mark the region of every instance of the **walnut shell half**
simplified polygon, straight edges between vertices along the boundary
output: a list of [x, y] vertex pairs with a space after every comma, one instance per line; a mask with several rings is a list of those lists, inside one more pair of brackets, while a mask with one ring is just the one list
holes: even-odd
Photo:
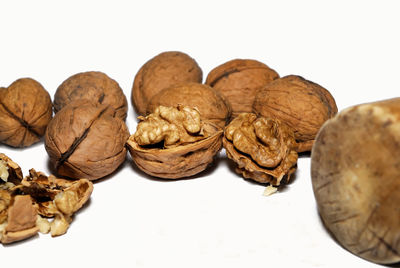
[[93, 180], [103, 177], [111, 173], [115, 170], [124, 162], [126, 155], [125, 143], [129, 136], [127, 127], [123, 120], [116, 116], [112, 107], [87, 101], [76, 101], [69, 104], [57, 113], [49, 124], [45, 137], [45, 147], [54, 168], [59, 175], [77, 179], [82, 178]]
[[335, 115], [337, 112], [337, 107], [334, 99], [329, 91], [317, 84], [307, 80], [299, 76], [291, 75], [273, 81], [264, 87], [258, 90], [255, 99], [253, 106], [253, 111], [258, 115], [272, 118], [276, 118], [283, 122], [293, 129], [296, 140], [298, 144], [297, 152], [310, 151], [314, 142], [316, 134], [324, 122]]
[[135, 134], [131, 135], [127, 143], [128, 148], [134, 162], [144, 172], [152, 176], [169, 179], [176, 179], [194, 175], [206, 169], [214, 161], [214, 156], [218, 153], [222, 146], [222, 129], [212, 123], [200, 121], [199, 113], [194, 109], [187, 107], [178, 106], [178, 108], [159, 106], [156, 111], [145, 118], [139, 123]]
[[2, 88], [0, 91], [0, 142], [15, 147], [27, 147], [39, 141], [44, 134], [47, 126], [52, 117], [52, 105], [50, 96], [40, 83], [30, 78], [23, 78], [15, 81], [6, 89]]
[[178, 104], [191, 107], [196, 107], [200, 113], [203, 121], [206, 120], [211, 122], [223, 128], [230, 118], [231, 114], [231, 108], [229, 104], [219, 92], [207, 85], [191, 82], [179, 84], [174, 86], [164, 89], [158, 93], [150, 100], [146, 110], [147, 114], [152, 113], [159, 106], [177, 106]]
[[311, 155], [311, 176], [314, 193], [320, 215], [326, 227], [341, 245], [356, 255], [373, 262], [389, 264], [400, 262], [400, 215], [399, 211], [400, 191], [400, 98], [353, 106], [344, 110], [324, 124], [318, 134]]
[[209, 85], [222, 94], [229, 102], [232, 108], [232, 116], [236, 117], [238, 114], [248, 112], [246, 113], [252, 112], [252, 107], [257, 90], [275, 79], [279, 78], [278, 73], [263, 63], [255, 60], [247, 59], [234, 59], [216, 67], [209, 73], [206, 80], [206, 84]]
[[261, 183], [268, 183], [274, 186], [279, 186], [285, 175], [288, 181], [291, 175], [296, 169], [297, 160], [298, 156], [295, 150], [296, 146], [293, 133], [291, 129], [276, 119], [262, 117], [258, 117], [252, 113], [242, 113], [232, 120], [230, 124], [225, 128], [224, 133], [223, 144], [228, 157], [234, 161], [237, 165], [236, 172], [240, 174], [245, 178], [249, 178]]
[[193, 82], [202, 83], [202, 71], [195, 60], [188, 55], [184, 53], [176, 51], [168, 51], [160, 54], [151, 59], [141, 67], [135, 77], [132, 89], [132, 102], [136, 110], [139, 115], [146, 115], [146, 108], [149, 101], [153, 96], [165, 88], [184, 82]]
[[98, 103], [108, 105], [114, 109], [115, 109], [116, 115], [123, 120], [125, 120], [127, 113], [127, 100], [122, 90], [117, 82], [102, 72], [96, 72], [92, 71], [90, 72], [84, 72], [73, 75], [67, 79], [58, 87], [54, 97], [54, 110], [56, 114], [59, 111], [70, 102], [78, 100], [89, 100]]

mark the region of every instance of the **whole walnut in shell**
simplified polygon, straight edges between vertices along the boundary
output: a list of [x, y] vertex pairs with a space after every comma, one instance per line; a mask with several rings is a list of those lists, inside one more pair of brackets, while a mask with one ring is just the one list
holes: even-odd
[[146, 108], [148, 103], [151, 98], [163, 89], [183, 82], [193, 82], [202, 83], [202, 71], [195, 60], [188, 55], [184, 53], [176, 51], [168, 51], [160, 54], [151, 59], [142, 66], [135, 77], [132, 90], [132, 102], [138, 114], [142, 115], [146, 115]]
[[228, 157], [234, 161], [237, 165], [236, 172], [246, 178], [252, 179], [261, 183], [268, 183], [273, 186], [279, 186], [285, 175], [288, 181], [296, 169], [298, 155], [295, 149], [296, 145], [293, 132], [290, 128], [276, 119], [262, 117], [258, 117], [252, 113], [242, 113], [232, 120], [228, 126], [224, 130], [223, 144]]
[[194, 175], [204, 170], [213, 162], [214, 156], [218, 153], [222, 146], [222, 129], [209, 122], [202, 122], [199, 112], [195, 109], [189, 107], [178, 105], [177, 108], [171, 107], [160, 106], [151, 114], [145, 117], [139, 117], [142, 121], [138, 123], [136, 133], [130, 136], [127, 145], [133, 160], [140, 169], [149, 175], [161, 178], [174, 179], [186, 177]]
[[51, 164], [59, 175], [73, 178], [85, 178], [91, 180], [101, 178], [111, 173], [118, 168], [118, 166], [124, 162], [126, 155], [125, 143], [129, 136], [129, 133], [124, 121], [115, 115], [115, 110], [108, 106], [87, 101], [75, 101], [66, 106], [56, 114], [48, 126], [45, 137], [45, 147], [50, 159]]
[[92, 71], [90, 72], [84, 72], [73, 75], [67, 79], [58, 87], [54, 97], [54, 110], [56, 114], [59, 111], [70, 102], [78, 100], [89, 100], [112, 107], [116, 112], [116, 116], [120, 117], [124, 121], [127, 115], [127, 102], [126, 97], [123, 92], [118, 83], [102, 72], [96, 72]]
[[311, 172], [312, 184], [319, 212], [325, 226], [342, 246], [358, 256], [373, 262], [387, 264], [400, 262], [400, 215], [399, 211], [400, 195], [400, 103], [400, 98], [396, 98], [378, 102], [354, 106], [343, 111], [323, 125], [318, 134], [311, 155]]
[[275, 80], [262, 88], [257, 92], [253, 106], [253, 111], [258, 115], [266, 117], [276, 118], [283, 122], [293, 129], [296, 140], [298, 144], [297, 152], [310, 151], [314, 142], [316, 134], [324, 122], [335, 115], [337, 112], [337, 107], [334, 99], [329, 91], [317, 84], [307, 80], [299, 76], [291, 75]]
[[221, 93], [231, 104], [233, 116], [234, 117], [241, 113], [248, 112], [246, 113], [252, 112], [252, 107], [257, 90], [275, 79], [279, 78], [279, 74], [263, 63], [255, 60], [247, 59], [234, 59], [223, 64], [213, 69], [208, 75], [206, 80], [206, 84], [209, 85]]
[[15, 147], [27, 147], [39, 141], [44, 134], [47, 126], [52, 117], [52, 105], [50, 96], [40, 83], [30, 78], [23, 78], [15, 81], [7, 88], [0, 89], [0, 142]]
[[209, 121], [223, 128], [230, 117], [231, 113], [231, 109], [229, 104], [221, 94], [209, 86], [203, 84], [191, 82], [187, 82], [164, 89], [151, 98], [147, 106], [146, 112], [149, 114], [153, 112], [158, 106], [177, 106], [178, 104], [191, 107], [195, 107], [200, 112], [202, 119]]

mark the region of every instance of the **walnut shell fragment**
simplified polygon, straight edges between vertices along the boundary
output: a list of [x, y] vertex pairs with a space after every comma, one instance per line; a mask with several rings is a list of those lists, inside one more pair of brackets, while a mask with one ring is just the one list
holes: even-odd
[[70, 102], [78, 100], [87, 100], [110, 106], [115, 110], [116, 116], [124, 120], [126, 119], [128, 107], [126, 97], [123, 92], [118, 83], [102, 72], [90, 71], [92, 72], [84, 72], [73, 75], [67, 79], [58, 87], [54, 97], [54, 110], [56, 114], [59, 111]]
[[191, 107], [195, 107], [200, 113], [203, 121], [209, 121], [223, 128], [230, 118], [231, 114], [231, 108], [229, 104], [220, 93], [209, 86], [203, 84], [191, 82], [182, 83], [162, 90], [151, 98], [147, 106], [146, 113], [149, 114], [153, 112], [158, 106], [177, 106], [178, 104]]
[[295, 173], [298, 155], [295, 149], [296, 145], [292, 130], [278, 120], [264, 117], [258, 117], [252, 113], [242, 113], [234, 119], [231, 122], [224, 130], [223, 144], [228, 157], [234, 161], [237, 165], [236, 172], [245, 178], [252, 179], [261, 183], [268, 183], [273, 186], [279, 186], [285, 175], [289, 181], [291, 174]]
[[206, 84], [209, 85], [219, 92], [228, 100], [232, 107], [232, 116], [235, 117], [241, 113], [248, 113], [252, 112], [252, 107], [257, 90], [275, 79], [279, 78], [279, 74], [265, 64], [255, 60], [247, 59], [234, 59], [216, 67], [209, 73], [206, 80]]
[[202, 83], [202, 71], [195, 60], [186, 54], [178, 51], [167, 51], [169, 52], [164, 52], [152, 58], [143, 65], [138, 72], [135, 77], [132, 89], [132, 102], [136, 111], [140, 115], [146, 115], [146, 108], [148, 103], [151, 98], [163, 89], [183, 82], [193, 82]]
[[160, 106], [151, 114], [145, 117], [139, 117], [142, 121], [138, 123], [136, 134], [130, 135], [127, 145], [133, 160], [140, 169], [149, 175], [161, 178], [172, 179], [176, 179], [194, 175], [204, 170], [213, 162], [214, 156], [218, 153], [222, 146], [222, 129], [212, 123], [206, 122], [202, 122], [199, 113], [196, 109], [178, 105], [178, 108]]
[[293, 129], [296, 140], [298, 144], [297, 152], [310, 151], [314, 142], [317, 133], [319, 129], [325, 121], [334, 116], [337, 112], [337, 107], [334, 99], [329, 91], [317, 84], [307, 80], [299, 76], [291, 75], [273, 81], [264, 87], [258, 90], [255, 99], [253, 106], [253, 112], [261, 116], [279, 119]]
[[311, 155], [311, 172], [312, 184], [319, 212], [325, 226], [343, 247], [358, 256], [373, 262], [385, 264], [396, 263], [400, 261], [400, 215], [399, 211], [400, 195], [400, 108], [400, 98], [396, 98], [367, 104], [363, 104], [348, 108], [326, 122], [319, 131]]
[[44, 134], [47, 126], [52, 117], [52, 105], [50, 96], [40, 83], [30, 78], [23, 78], [17, 80], [11, 84], [8, 88], [0, 90], [0, 142], [15, 147], [27, 147], [39, 141]]
[[98, 104], [87, 101], [76, 101], [69, 104], [57, 113], [49, 124], [45, 137], [45, 147], [51, 162], [57, 174], [71, 178], [85, 178], [91, 180], [99, 179], [113, 172], [124, 162], [126, 155], [125, 143], [129, 136], [127, 127], [123, 120], [116, 116], [112, 108], [103, 104]]

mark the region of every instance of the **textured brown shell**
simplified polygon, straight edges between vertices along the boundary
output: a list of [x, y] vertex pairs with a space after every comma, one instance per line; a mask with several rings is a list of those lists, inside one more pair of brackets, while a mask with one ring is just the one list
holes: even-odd
[[295, 137], [302, 148], [297, 151], [310, 151], [316, 135], [323, 123], [337, 113], [337, 107], [334, 99], [329, 91], [317, 84], [307, 80], [299, 76], [291, 75], [276, 80], [268, 84], [257, 92], [253, 106], [253, 111], [257, 114], [262, 116], [280, 119], [294, 130]]
[[0, 89], [0, 142], [15, 147], [24, 147], [29, 146], [39, 141], [44, 134], [47, 126], [52, 117], [52, 105], [50, 96], [40, 83], [30, 78], [22, 78], [14, 82], [6, 89]]
[[54, 97], [54, 110], [56, 114], [59, 111], [66, 105], [75, 100], [88, 100], [107, 105], [116, 110], [116, 115], [124, 121], [127, 115], [127, 100], [122, 90], [117, 82], [101, 72], [91, 72], [84, 72], [73, 75], [64, 81], [58, 88]]
[[132, 89], [132, 102], [138, 114], [145, 115], [148, 102], [151, 98], [163, 89], [174, 85], [178, 83], [187, 82], [193, 82], [202, 83], [202, 71], [195, 60], [186, 54], [178, 51], [171, 51], [169, 52], [164, 52], [151, 59], [142, 66], [135, 77]]
[[149, 148], [145, 148], [138, 145], [133, 138], [133, 136], [127, 141], [127, 146], [134, 162], [144, 172], [152, 176], [168, 179], [175, 179], [192, 176], [206, 169], [214, 160], [214, 156], [218, 153], [222, 146], [222, 138], [223, 131], [215, 125], [205, 123], [204, 126], [209, 131], [213, 131], [213, 134], [207, 138], [194, 143], [167, 149]]
[[264, 86], [273, 80], [279, 78], [278, 73], [263, 63], [255, 60], [247, 59], [234, 59], [223, 64], [213, 69], [208, 75], [206, 80], [206, 84], [211, 86], [218, 91], [230, 102], [232, 109], [233, 117], [236, 117], [239, 113], [248, 112], [252, 112], [252, 107], [256, 92], [260, 88]]
[[105, 176], [113, 172], [124, 161], [126, 154], [125, 143], [129, 136], [128, 130], [124, 122], [119, 118], [114, 116], [114, 110], [108, 106], [85, 101], [77, 101], [71, 103], [58, 112], [50, 123], [46, 132], [45, 139], [45, 147], [50, 159], [50, 161], [59, 175], [73, 178], [85, 178], [91, 180], [97, 179]]
[[399, 211], [400, 195], [400, 98], [396, 98], [379, 102], [355, 106], [342, 111], [335, 117], [324, 124], [317, 136], [311, 155], [311, 175], [313, 188], [320, 215], [326, 227], [341, 245], [353, 253], [370, 261], [381, 263], [396, 263], [400, 261], [400, 215]]
[[223, 128], [230, 117], [231, 113], [231, 109], [229, 104], [221, 94], [209, 86], [199, 83], [189, 82], [180, 84], [164, 89], [157, 94], [150, 100], [146, 110], [146, 114], [152, 113], [154, 109], [161, 105], [166, 106], [175, 106], [179, 104], [192, 107], [196, 107], [200, 113], [203, 121], [207, 120]]

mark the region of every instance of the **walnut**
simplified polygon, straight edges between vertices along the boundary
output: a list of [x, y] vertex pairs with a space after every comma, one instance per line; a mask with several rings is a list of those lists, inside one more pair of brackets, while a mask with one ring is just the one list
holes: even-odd
[[129, 136], [129, 133], [126, 125], [120, 118], [115, 116], [114, 110], [108, 106], [87, 101], [75, 101], [66, 106], [56, 114], [48, 126], [45, 137], [45, 147], [51, 162], [57, 174], [71, 178], [85, 178], [91, 180], [101, 178], [113, 172], [124, 162], [126, 155], [125, 143]]
[[[0, 242], [4, 244], [10, 243], [28, 238], [35, 235], [38, 231], [45, 233], [51, 232], [52, 236], [62, 235], [66, 232], [72, 219], [73, 214], [83, 206], [88, 200], [93, 190], [93, 185], [88, 179], [82, 179], [73, 181], [57, 178], [52, 175], [48, 176], [31, 168], [28, 176], [19, 181], [15, 180], [16, 184], [9, 182], [9, 178], [0, 180], [0, 213]], [[0, 169], [3, 169], [4, 159], [9, 157], [2, 155], [2, 159], [0, 163]], [[46, 218], [55, 218], [50, 223]], [[12, 176], [12, 171], [7, 175]], [[8, 174], [1, 173], [4, 177]]]
[[138, 114], [142, 115], [146, 115], [146, 108], [148, 103], [151, 98], [163, 89], [183, 82], [193, 82], [202, 83], [202, 71], [194, 59], [184, 53], [176, 51], [170, 51], [168, 52], [164, 52], [151, 59], [142, 66], [135, 77], [132, 89], [132, 102]]
[[[21, 169], [18, 164], [11, 160], [9, 157], [2, 153], [0, 153], [0, 183], [3, 182], [7, 182], [15, 184], [19, 184], [23, 178], [23, 175]], [[0, 186], [1, 188], [1, 183]]]
[[122, 90], [117, 82], [101, 72], [93, 72], [84, 72], [73, 75], [67, 79], [58, 87], [54, 97], [54, 109], [56, 113], [69, 103], [76, 100], [88, 100], [107, 105], [115, 109], [116, 116], [125, 121], [127, 114], [127, 100]]
[[219, 92], [208, 86], [203, 84], [191, 82], [185, 82], [162, 90], [154, 96], [149, 102], [146, 110], [147, 114], [151, 113], [159, 106], [175, 106], [179, 104], [191, 107], [196, 107], [201, 114], [203, 120], [209, 121], [221, 127], [222, 128], [230, 118], [231, 112], [231, 108], [229, 104]]
[[263, 63], [255, 60], [247, 59], [234, 59], [216, 67], [209, 73], [206, 80], [206, 84], [209, 85], [221, 93], [230, 103], [232, 107], [232, 116], [235, 117], [241, 113], [251, 113], [256, 91], [260, 88], [264, 86], [273, 80], [279, 78], [279, 74]]
[[252, 113], [242, 113], [235, 118], [224, 130], [223, 144], [226, 150], [227, 156], [237, 164], [236, 172], [240, 174], [245, 178], [249, 178], [261, 183], [268, 183], [274, 186], [279, 186], [285, 175], [288, 181], [295, 170], [298, 156], [295, 150], [296, 145], [293, 132], [290, 128], [276, 119], [262, 117], [258, 117]]
[[44, 134], [47, 126], [52, 116], [52, 105], [50, 96], [40, 83], [30, 78], [22, 78], [14, 82], [6, 89], [0, 89], [0, 142], [15, 147], [27, 147], [39, 141]]
[[399, 149], [400, 139], [400, 98], [395, 98], [378, 102], [354, 106], [343, 111], [323, 125], [318, 134], [311, 155], [311, 172], [312, 184], [319, 212], [324, 224], [329, 231], [342, 246], [356, 255], [373, 262], [385, 264], [396, 263], [400, 261], [400, 246], [399, 242], [400, 226], [400, 217], [398, 205], [400, 201], [400, 153]]
[[337, 112], [337, 107], [334, 99], [328, 91], [319, 85], [307, 80], [299, 76], [291, 75], [275, 80], [264, 87], [258, 90], [255, 99], [253, 106], [253, 111], [258, 115], [266, 117], [277, 118], [289, 126], [293, 129], [298, 146], [297, 152], [310, 151], [314, 142], [315, 137], [319, 129], [325, 121], [334, 116]]
[[174, 179], [186, 177], [194, 175], [206, 169], [212, 163], [214, 156], [220, 151], [222, 144], [221, 138], [223, 132], [221, 128], [209, 122], [202, 122], [199, 112], [195, 109], [184, 106], [178, 105], [177, 108], [160, 106], [151, 114], [145, 117], [139, 117], [142, 121], [138, 123], [136, 133], [130, 136], [127, 145], [133, 160], [141, 170], [150, 175], [161, 178]]

